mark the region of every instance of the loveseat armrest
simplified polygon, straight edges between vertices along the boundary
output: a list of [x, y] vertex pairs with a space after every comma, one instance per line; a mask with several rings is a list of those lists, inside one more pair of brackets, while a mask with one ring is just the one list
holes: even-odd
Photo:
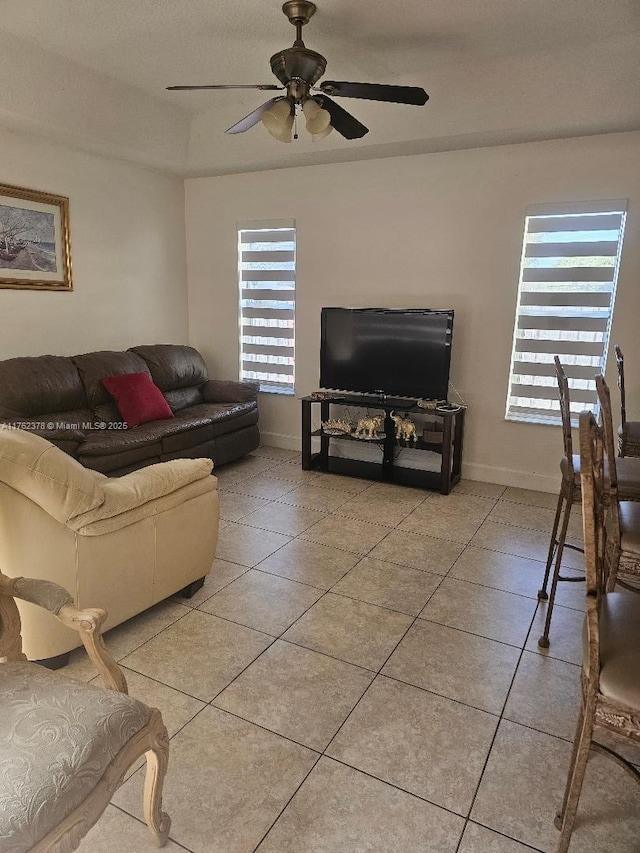
[[245, 380], [241, 381], [227, 380], [215, 380], [209, 379], [200, 388], [205, 403], [240, 403], [252, 401], [256, 401], [259, 389], [259, 383], [254, 381]]
[[212, 459], [198, 458], [196, 459], [177, 459], [144, 467], [121, 477], [110, 479], [101, 484], [104, 500], [101, 505], [69, 520], [66, 525], [77, 532], [82, 532], [87, 526], [112, 519], [118, 530], [118, 523], [124, 526], [132, 522], [129, 513], [153, 502], [179, 491], [185, 487], [203, 480], [210, 481], [214, 488], [217, 481], [211, 475], [213, 464]]
[[88, 654], [102, 678], [107, 688], [124, 693], [128, 692], [125, 677], [115, 661], [107, 650], [102, 639], [101, 627], [107, 615], [103, 609], [91, 608], [80, 610], [76, 607], [72, 596], [65, 588], [51, 581], [21, 577], [11, 578], [0, 574], [0, 593], [32, 603], [52, 613], [66, 626], [78, 632]]

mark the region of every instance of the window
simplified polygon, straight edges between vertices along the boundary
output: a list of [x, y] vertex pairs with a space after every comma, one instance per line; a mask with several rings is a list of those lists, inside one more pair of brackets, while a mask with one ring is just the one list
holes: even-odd
[[260, 381], [260, 391], [292, 395], [294, 391], [295, 368], [295, 301], [296, 231], [292, 220], [287, 222], [249, 223], [238, 225], [238, 245], [240, 317], [240, 378]]
[[606, 360], [626, 214], [626, 201], [532, 207], [526, 216], [506, 415], [506, 419], [554, 424], [560, 423], [559, 399], [553, 356], [558, 355], [567, 374], [573, 414], [598, 409], [594, 376], [604, 370]]

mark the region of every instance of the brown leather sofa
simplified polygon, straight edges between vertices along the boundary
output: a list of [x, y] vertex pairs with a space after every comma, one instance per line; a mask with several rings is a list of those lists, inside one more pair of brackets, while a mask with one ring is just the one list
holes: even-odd
[[[209, 379], [205, 362], [196, 348], [177, 345], [148, 345], [134, 347], [126, 351], [101, 351], [69, 357], [53, 356], [21, 357], [0, 361], [0, 421], [27, 429], [47, 439], [89, 468], [111, 476], [121, 475], [148, 465], [177, 458], [210, 457], [218, 467], [250, 452], [259, 445], [257, 383]], [[100, 380], [109, 376], [146, 371], [165, 396], [176, 417], [142, 424], [132, 429], [126, 428], [115, 404]]]

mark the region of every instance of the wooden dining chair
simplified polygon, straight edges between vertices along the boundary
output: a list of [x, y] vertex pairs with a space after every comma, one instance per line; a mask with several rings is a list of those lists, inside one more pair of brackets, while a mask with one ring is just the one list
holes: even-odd
[[[574, 582], [583, 580], [580, 576], [564, 576], [560, 574], [563, 555], [565, 548], [582, 552], [582, 548], [566, 542], [567, 533], [573, 504], [581, 503], [580, 464], [579, 456], [573, 455], [573, 447], [570, 402], [568, 382], [565, 372], [557, 354], [554, 359], [559, 391], [564, 453], [560, 465], [562, 478], [551, 536], [542, 587], [538, 593], [539, 600], [548, 600], [544, 631], [538, 641], [539, 648], [549, 648], [549, 632], [558, 581]], [[546, 592], [552, 565], [553, 569], [550, 591]]]
[[609, 488], [608, 495], [609, 503], [605, 557], [608, 568], [609, 587], [612, 591], [616, 583], [629, 590], [640, 593], [640, 501], [620, 500], [618, 478], [618, 470], [620, 463], [624, 461], [616, 458], [611, 406], [610, 391], [602, 375], [598, 375], [595, 380], [600, 405], [605, 449], [605, 462], [607, 470]]
[[627, 421], [626, 416], [625, 382], [624, 377], [624, 358], [620, 347], [616, 344], [614, 348], [617, 366], [618, 376], [618, 385], [620, 393], [621, 411], [621, 423], [618, 434], [618, 447], [620, 457], [640, 457], [640, 421]]
[[[7, 577], [0, 572], [0, 754], [2, 758], [0, 773], [0, 850], [9, 853], [71, 853], [103, 813], [128, 769], [145, 753], [148, 765], [144, 789], [144, 816], [156, 846], [166, 844], [171, 820], [162, 810], [162, 790], [170, 746], [160, 712], [127, 695], [127, 685], [122, 672], [103, 645], [100, 628], [107, 615], [103, 609], [77, 609], [68, 591], [50, 581]], [[77, 632], [108, 689], [64, 677], [26, 659], [22, 651], [20, 615], [14, 599], [32, 603], [56, 615], [64, 625]]]
[[640, 597], [624, 592], [610, 592], [607, 563], [605, 559], [609, 485], [605, 477], [605, 455], [604, 432], [590, 412], [580, 415], [581, 483], [586, 572], [586, 608], [582, 671], [582, 695], [572, 753], [562, 806], [555, 819], [555, 824], [561, 833], [556, 853], [567, 853], [575, 823], [588, 759], [592, 751], [602, 752], [617, 761], [640, 783], [640, 774], [636, 768], [615, 752], [593, 741], [594, 730], [599, 726], [625, 739], [640, 742], [640, 680], [638, 676], [638, 662], [640, 658]]
[[[538, 593], [539, 600], [548, 600], [543, 632], [538, 641], [539, 648], [548, 648], [550, 644], [550, 630], [558, 582], [565, 581], [573, 582], [583, 580], [580, 575], [564, 576], [560, 573], [564, 549], [583, 550], [566, 542], [566, 538], [572, 505], [581, 501], [580, 480], [580, 454], [573, 454], [570, 399], [567, 377], [558, 356], [554, 356], [557, 377], [558, 381], [563, 434], [564, 454], [560, 465], [562, 477], [560, 492], [551, 537], [542, 587]], [[614, 477], [616, 482], [618, 497], [626, 502], [640, 502], [640, 458], [614, 458]], [[625, 507], [625, 514], [635, 516], [639, 509]], [[551, 584], [549, 593], [547, 589], [552, 566]], [[621, 557], [624, 566], [628, 561], [626, 557]]]

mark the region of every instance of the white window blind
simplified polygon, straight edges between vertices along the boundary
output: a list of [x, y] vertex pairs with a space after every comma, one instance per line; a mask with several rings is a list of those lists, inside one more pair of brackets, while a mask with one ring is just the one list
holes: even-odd
[[295, 376], [295, 324], [296, 232], [293, 222], [252, 223], [238, 225], [238, 250], [240, 305], [240, 378], [260, 381], [260, 391], [293, 395]]
[[594, 376], [605, 368], [626, 214], [626, 200], [530, 208], [526, 217], [506, 413], [506, 419], [556, 424], [561, 423], [558, 390], [553, 357], [558, 354], [568, 378], [572, 413], [577, 417], [581, 411], [598, 410]]

